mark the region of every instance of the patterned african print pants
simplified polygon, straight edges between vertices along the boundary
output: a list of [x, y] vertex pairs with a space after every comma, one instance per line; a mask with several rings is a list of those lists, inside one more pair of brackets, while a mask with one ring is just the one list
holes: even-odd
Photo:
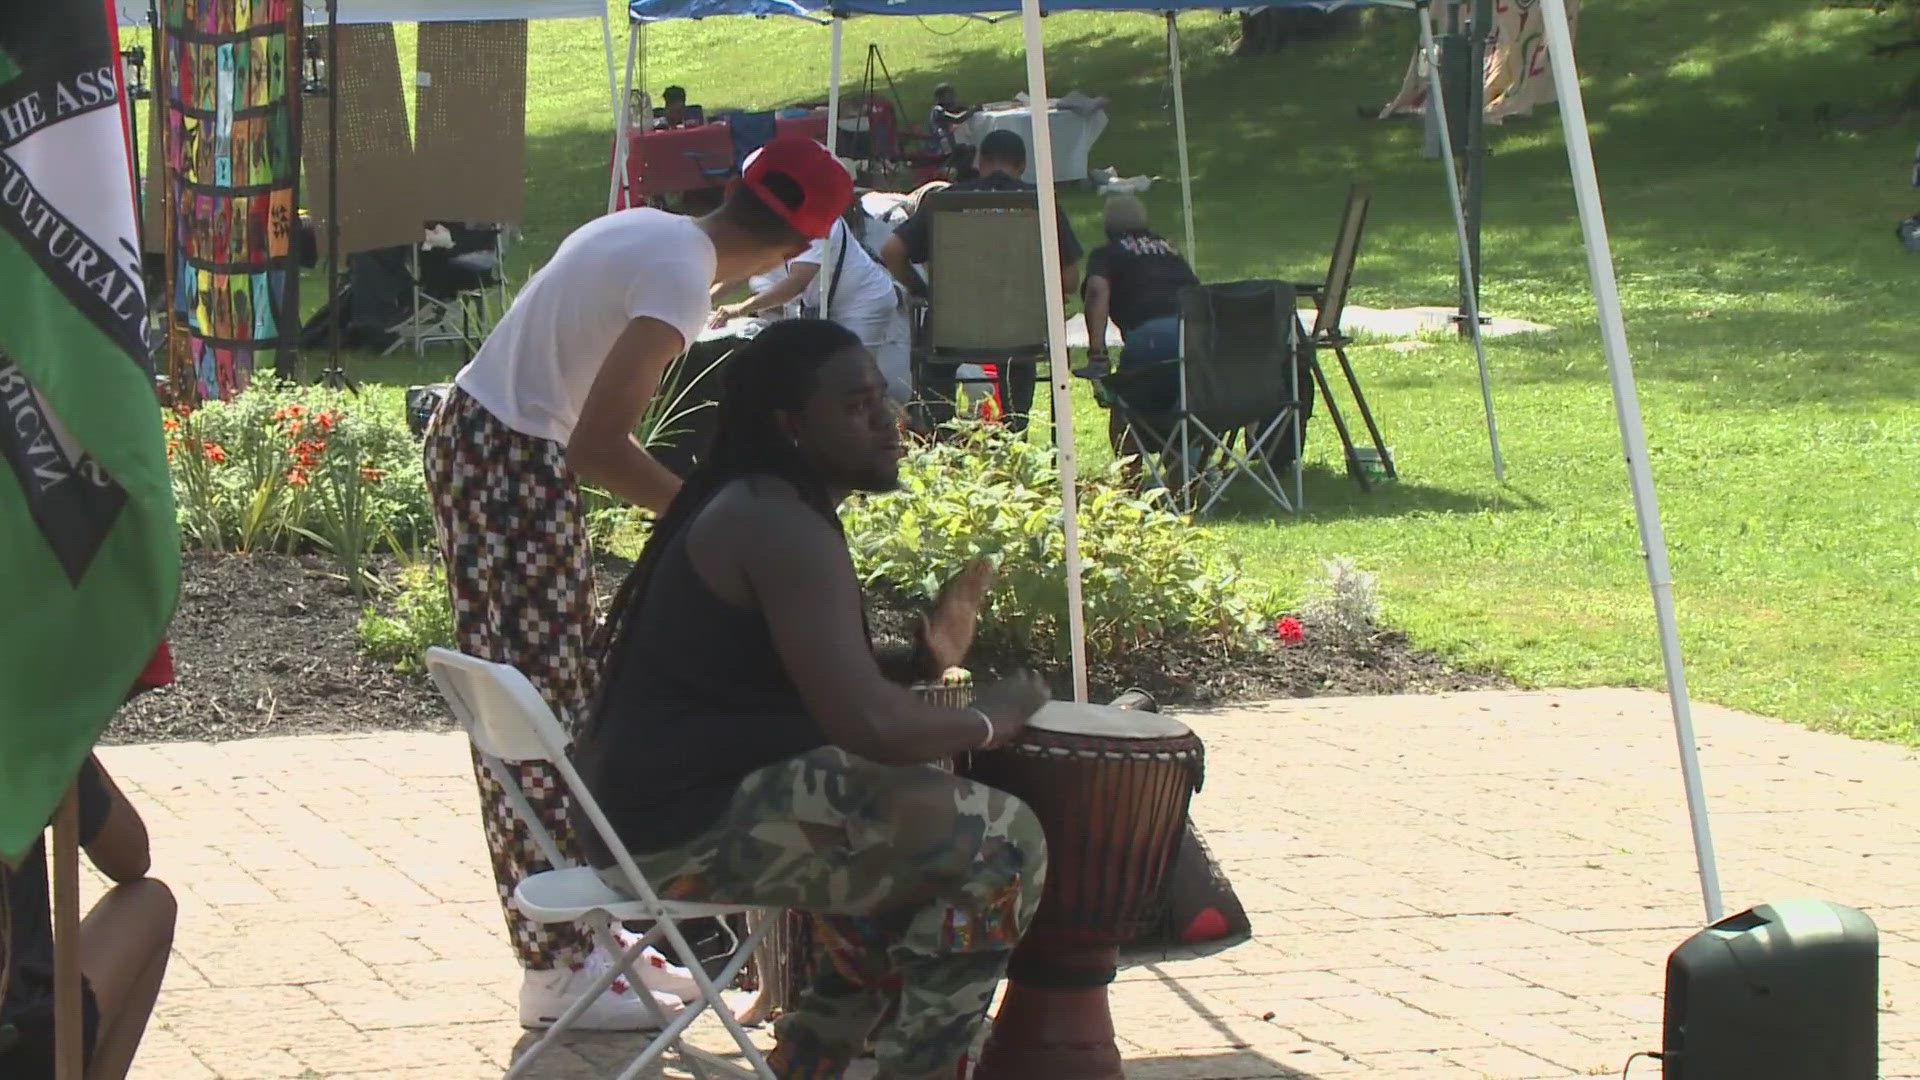
[[[466, 654], [514, 666], [525, 674], [570, 732], [584, 714], [589, 676], [588, 641], [596, 621], [592, 569], [582, 498], [559, 443], [513, 431], [457, 386], [438, 409], [425, 438], [425, 471], [453, 604], [457, 648]], [[476, 756], [475, 766], [487, 843], [511, 941], [523, 967], [532, 971], [577, 966], [591, 949], [591, 937], [583, 928], [567, 924], [541, 925], [527, 921], [511, 907], [510, 898], [519, 881], [550, 866], [506, 801], [501, 783]], [[564, 857], [579, 860], [562, 780], [554, 770], [543, 764], [506, 765]]]
[[[816, 1080], [839, 1077], [884, 1019], [875, 1044], [879, 1076], [950, 1079], [973, 1042], [1012, 952], [1039, 905], [1047, 861], [1042, 828], [1032, 811], [1015, 797], [931, 766], [884, 767], [828, 746], [748, 774], [715, 827], [664, 852], [634, 854], [638, 868], [664, 899], [775, 906], [819, 913], [812, 984], [776, 1025], [776, 1048], [768, 1060], [777, 1077]], [[618, 868], [601, 872], [608, 883], [624, 888]]]

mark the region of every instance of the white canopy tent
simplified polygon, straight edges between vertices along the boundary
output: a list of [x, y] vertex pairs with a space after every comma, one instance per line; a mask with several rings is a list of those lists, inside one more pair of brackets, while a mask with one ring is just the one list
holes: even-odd
[[[1679, 639], [1667, 549], [1649, 464], [1646, 440], [1564, 0], [1539, 0], [1589, 271], [1654, 608], [1707, 918], [1715, 922], [1723, 911]], [[852, 15], [1005, 14], [1012, 0], [843, 0], [830, 6], [815, 0], [634, 0], [626, 82], [631, 85], [640, 29], [649, 21], [734, 14], [791, 16], [832, 22], [830, 114], [837, 119], [844, 19]], [[625, 174], [626, 96], [617, 80], [611, 31], [605, 7], [596, 0], [336, 0], [339, 23], [596, 17], [601, 19], [615, 126], [614, 199]], [[1055, 229], [1040, 230], [1047, 290], [1052, 401], [1062, 483], [1072, 659], [1077, 700], [1087, 700], [1087, 684], [1075, 494], [1077, 466], [1071, 420], [1065, 318]], [[1195, 254], [1177, 20], [1171, 9], [1198, 5], [1172, 0], [1048, 0], [1045, 10], [1140, 10], [1166, 15], [1188, 252]], [[1368, 2], [1415, 11], [1435, 110], [1445, 131], [1445, 105], [1435, 52], [1430, 0], [1270, 0], [1262, 6], [1336, 7]], [[1018, 0], [1024, 35], [1029, 101], [1048, 102], [1040, 0]], [[1057, 213], [1050, 121], [1044, 106], [1033, 113], [1034, 154], [1042, 221]], [[1476, 298], [1469, 287], [1466, 299], [1497, 473], [1502, 469]], [[1467, 261], [1466, 228], [1448, 139], [1441, 144], [1463, 269]], [[115, 0], [121, 25], [148, 25], [146, 0]], [[326, 8], [308, 0], [309, 21], [325, 21]], [[830, 141], [837, 138], [837, 122], [828, 124]]]
[[[1654, 607], [1707, 921], [1718, 921], [1723, 906], [1679, 640], [1666, 542], [1651, 474], [1645, 436], [1564, 0], [1540, 0], [1591, 281], [1599, 313], [1602, 341]], [[837, 139], [844, 22], [851, 15], [993, 14], [1009, 12], [1011, 0], [845, 0], [829, 5], [807, 0], [633, 0], [627, 78], [631, 86], [635, 56], [646, 22], [734, 14], [791, 16], [832, 23], [829, 146]], [[1055, 230], [1040, 230], [1047, 288], [1052, 401], [1062, 483], [1072, 661], [1077, 700], [1086, 701], [1087, 685], [1075, 495], [1077, 467], [1070, 408], [1064, 307]], [[1024, 35], [1029, 101], [1048, 102], [1042, 12], [1075, 9], [1157, 11], [1166, 17], [1188, 257], [1196, 256], [1176, 7], [1192, 6], [1172, 0], [1018, 0]], [[1276, 6], [1338, 7], [1362, 1], [1414, 11], [1419, 23], [1422, 56], [1438, 121], [1445, 132], [1446, 115], [1429, 0], [1281, 0]], [[1046, 108], [1033, 111], [1034, 153], [1042, 221], [1057, 213], [1051, 133]], [[1504, 474], [1475, 290], [1468, 284], [1466, 300], [1496, 475]], [[1463, 277], [1470, 284], [1466, 223], [1449, 139], [1440, 140]], [[624, 116], [616, 146], [615, 192], [624, 174]]]

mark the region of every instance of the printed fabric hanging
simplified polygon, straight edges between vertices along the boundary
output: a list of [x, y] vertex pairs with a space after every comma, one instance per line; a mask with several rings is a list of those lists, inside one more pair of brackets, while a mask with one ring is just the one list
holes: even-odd
[[272, 351], [276, 370], [290, 372], [298, 326], [296, 250], [301, 5], [293, 0], [162, 0], [161, 84], [165, 102], [166, 187], [162, 209], [170, 226], [168, 279], [173, 305], [167, 364], [177, 396], [228, 399], [249, 383], [260, 353]]

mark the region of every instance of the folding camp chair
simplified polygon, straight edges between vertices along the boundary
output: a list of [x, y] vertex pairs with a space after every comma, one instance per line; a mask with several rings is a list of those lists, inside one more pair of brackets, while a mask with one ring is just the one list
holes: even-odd
[[[928, 298], [920, 310], [912, 362], [915, 397], [932, 405], [927, 389], [928, 368], [975, 364], [994, 364], [1001, 401], [1011, 408], [1008, 390], [1010, 366], [1021, 365], [1037, 368], [1048, 356], [1046, 289], [1042, 264], [1038, 197], [1035, 191], [937, 191], [924, 195], [920, 209], [929, 215]], [[980, 383], [975, 379], [958, 379], [958, 383]]]
[[[1295, 290], [1315, 301], [1318, 310], [1311, 336], [1312, 345], [1333, 350], [1387, 479], [1397, 479], [1396, 469], [1344, 349], [1353, 342], [1344, 332], [1341, 325], [1372, 194], [1369, 184], [1353, 184], [1350, 189], [1324, 283], [1295, 283]], [[1365, 491], [1371, 488], [1366, 468], [1359, 462], [1348, 426], [1333, 397], [1327, 376], [1316, 355], [1310, 364], [1322, 398], [1344, 448], [1348, 472]]]
[[[1188, 287], [1180, 291], [1181, 356], [1159, 364], [1127, 368], [1101, 378], [1102, 392], [1120, 414], [1135, 448], [1156, 485], [1165, 488], [1181, 511], [1201, 515], [1215, 507], [1235, 480], [1249, 478], [1283, 509], [1297, 513], [1303, 502], [1301, 447], [1311, 385], [1302, 376], [1304, 342], [1297, 317], [1297, 292], [1290, 284], [1258, 280]], [[1177, 376], [1177, 393], [1170, 405], [1153, 399], [1149, 386], [1165, 379], [1170, 367]], [[1277, 456], [1292, 473], [1292, 496], [1273, 467]]]
[[[417, 357], [423, 358], [429, 344], [458, 343], [468, 358], [475, 352], [490, 330], [494, 321], [508, 306], [504, 268], [504, 227], [488, 225], [476, 226], [444, 222], [453, 246], [424, 249], [419, 245], [412, 246], [410, 267], [413, 279], [410, 316], [392, 330], [398, 336], [386, 347], [385, 355], [411, 340]], [[489, 302], [497, 296], [498, 310]]]
[[693, 161], [703, 177], [712, 183], [721, 184], [740, 175], [747, 157], [774, 139], [777, 134], [777, 114], [772, 111], [734, 112], [725, 115], [731, 146], [731, 158], [723, 160], [715, 155], [692, 151], [687, 152], [687, 157]]
[[[642, 875], [567, 756], [567, 739], [558, 720], [526, 677], [517, 669], [437, 647], [426, 650], [427, 669], [484, 762], [502, 782], [508, 802], [554, 869], [526, 877], [515, 891], [513, 904], [526, 917], [541, 924], [587, 922], [600, 946], [618, 959], [509, 1069], [507, 1080], [520, 1076], [622, 974], [662, 1027], [619, 1077], [631, 1080], [671, 1047], [695, 1076], [704, 1078], [703, 1065], [727, 1075], [775, 1080], [764, 1058], [721, 997], [719, 987], [729, 985], [749, 959], [779, 910], [743, 906], [662, 901]], [[558, 849], [502, 763], [544, 761], [561, 775], [567, 793], [613, 854], [630, 894], [610, 887], [592, 867], [572, 865]], [[632, 966], [646, 947], [662, 939], [696, 982], [701, 996], [671, 1021], [665, 1020]], [[711, 977], [678, 925], [678, 920], [756, 914], [757, 928], [735, 947], [717, 976]], [[732, 1036], [750, 1066], [745, 1070], [724, 1058], [685, 1044], [681, 1035], [700, 1013], [711, 1008]], [[653, 928], [623, 951], [611, 930], [613, 922], [648, 921]]]

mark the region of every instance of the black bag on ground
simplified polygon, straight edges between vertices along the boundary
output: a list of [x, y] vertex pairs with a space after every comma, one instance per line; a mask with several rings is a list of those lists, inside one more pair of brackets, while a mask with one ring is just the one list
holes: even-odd
[[1124, 963], [1144, 963], [1179, 955], [1207, 955], [1239, 944], [1251, 938], [1251, 926], [1244, 907], [1189, 819], [1165, 885], [1166, 909], [1158, 925], [1122, 949]]

